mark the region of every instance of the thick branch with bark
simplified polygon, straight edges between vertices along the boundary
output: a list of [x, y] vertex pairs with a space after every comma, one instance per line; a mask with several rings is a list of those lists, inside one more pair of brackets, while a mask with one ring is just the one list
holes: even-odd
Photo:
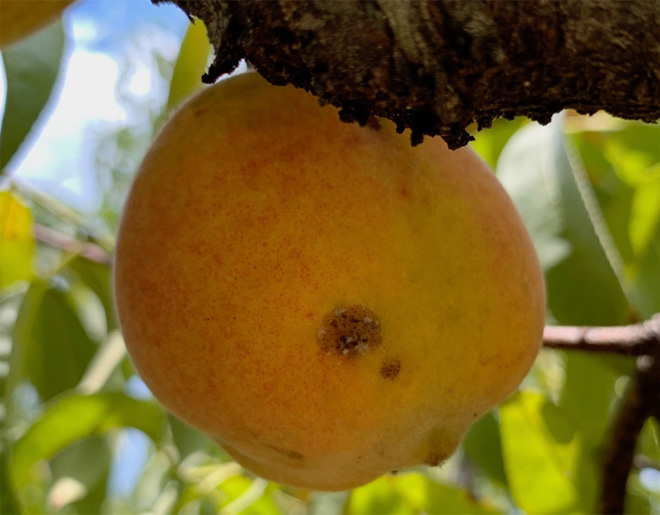
[[424, 135], [441, 135], [452, 148], [466, 144], [470, 138], [465, 129], [476, 120], [480, 128], [488, 127], [495, 118], [523, 115], [546, 124], [553, 114], [568, 107], [589, 115], [601, 109], [619, 117], [652, 122], [660, 118], [660, 2], [652, 0], [561, 0], [526, 2], [491, 0], [305, 0], [151, 0], [157, 2], [171, 1], [205, 22], [217, 56], [206, 77], [209, 82], [232, 70], [244, 58], [274, 84], [293, 84], [311, 91], [323, 102], [339, 106], [343, 120], [364, 123], [373, 115], [391, 118], [402, 129], [411, 128], [415, 143]]

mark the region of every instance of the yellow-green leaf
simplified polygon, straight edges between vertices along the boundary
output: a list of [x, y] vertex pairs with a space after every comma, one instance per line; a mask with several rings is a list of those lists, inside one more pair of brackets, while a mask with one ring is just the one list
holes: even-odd
[[184, 37], [174, 68], [167, 105], [168, 110], [174, 108], [191, 95], [202, 88], [201, 76], [205, 72], [211, 48], [207, 35], [206, 27], [201, 20], [195, 19], [194, 23], [190, 24]]
[[35, 254], [35, 242], [33, 234], [33, 222], [30, 208], [26, 205], [15, 195], [9, 191], [0, 191], [0, 288], [4, 288], [20, 280], [30, 280], [33, 275], [33, 262]]
[[20, 492], [30, 481], [32, 468], [38, 461], [49, 459], [71, 444], [84, 438], [105, 434], [112, 429], [120, 427], [134, 427], [141, 430], [156, 442], [161, 438], [165, 425], [165, 415], [163, 409], [151, 402], [137, 400], [117, 391], [90, 395], [72, 395], [57, 399], [15, 444], [11, 457], [10, 470], [15, 487]]

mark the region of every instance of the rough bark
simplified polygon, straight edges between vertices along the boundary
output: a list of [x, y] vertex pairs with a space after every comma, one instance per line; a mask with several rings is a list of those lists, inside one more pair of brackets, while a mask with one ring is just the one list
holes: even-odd
[[339, 106], [343, 120], [364, 123], [373, 115], [391, 118], [401, 129], [410, 128], [416, 143], [425, 135], [441, 135], [453, 149], [471, 140], [465, 129], [475, 121], [480, 128], [488, 127], [495, 118], [523, 115], [546, 124], [553, 114], [567, 107], [589, 115], [601, 109], [619, 117], [652, 122], [660, 118], [660, 0], [562, 0], [542, 1], [462, 0], [305, 0], [151, 0], [155, 2], [171, 1], [205, 22], [217, 55], [205, 79], [210, 82], [231, 71], [244, 58], [273, 84], [290, 83], [313, 92], [323, 102]]

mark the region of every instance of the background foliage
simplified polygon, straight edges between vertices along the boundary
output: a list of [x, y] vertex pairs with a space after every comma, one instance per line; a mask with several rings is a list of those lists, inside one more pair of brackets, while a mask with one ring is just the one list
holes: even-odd
[[[128, 360], [114, 315], [109, 265], [121, 204], [142, 155], [167, 114], [197, 89], [210, 52], [202, 24], [189, 28], [175, 63], [160, 55], [153, 56], [154, 72], [169, 89], [167, 102], [157, 106], [129, 103], [140, 121], [93, 134], [96, 178], [103, 195], [96, 213], [83, 215], [48, 194], [25, 185], [19, 176], [0, 176], [0, 513], [292, 513], [296, 514], [461, 513], [594, 513], [600, 489], [602, 456], [609, 443], [613, 419], [634, 367], [634, 358], [544, 350], [517, 394], [475, 424], [458, 452], [444, 467], [386, 476], [352, 492], [320, 493], [271, 484], [246, 472], [203, 435], [166, 413], [141, 384]], [[643, 320], [660, 311], [660, 126], [613, 119], [601, 114], [588, 118], [565, 112], [545, 128], [522, 120], [502, 121], [476, 136], [473, 147], [490, 163], [516, 203], [533, 238], [547, 277], [549, 322], [571, 325], [618, 325]], [[60, 22], [2, 53], [7, 89], [0, 147], [2, 169], [12, 160], [52, 95], [66, 40]], [[660, 425], [651, 419], [643, 429], [628, 487], [627, 510], [631, 513], [660, 513]]]

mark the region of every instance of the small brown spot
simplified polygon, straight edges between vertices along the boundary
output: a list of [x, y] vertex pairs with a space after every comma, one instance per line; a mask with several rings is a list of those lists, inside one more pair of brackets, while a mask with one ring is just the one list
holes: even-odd
[[401, 367], [401, 362], [397, 359], [388, 358], [383, 361], [380, 370], [380, 375], [385, 379], [390, 380], [394, 380], [398, 375], [400, 371]]
[[353, 305], [336, 309], [324, 317], [317, 333], [317, 338], [323, 351], [346, 356], [352, 356], [366, 352], [370, 348], [376, 347], [382, 344], [381, 326], [379, 321], [371, 310], [360, 305]]
[[435, 466], [439, 466], [443, 463], [444, 459], [444, 457], [438, 453], [432, 452], [427, 456], [425, 462], [427, 465], [435, 467]]
[[275, 451], [284, 455], [292, 460], [301, 461], [304, 459], [304, 455], [297, 451], [279, 447], [274, 445], [264, 443], [265, 446]]

